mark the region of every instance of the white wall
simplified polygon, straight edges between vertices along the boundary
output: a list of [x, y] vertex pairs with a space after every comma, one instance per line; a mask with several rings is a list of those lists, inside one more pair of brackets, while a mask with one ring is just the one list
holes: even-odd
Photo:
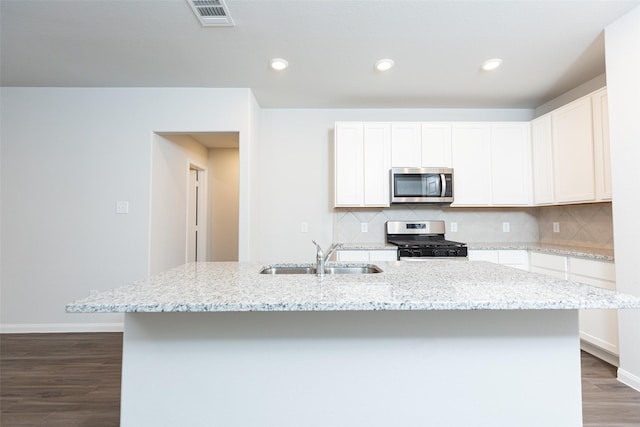
[[[315, 239], [324, 247], [330, 244], [334, 237], [333, 228], [334, 216], [340, 213], [334, 210], [331, 189], [333, 164], [332, 150], [334, 125], [336, 121], [362, 120], [375, 121], [447, 121], [451, 120], [506, 121], [529, 120], [533, 117], [533, 110], [503, 109], [364, 109], [360, 110], [328, 109], [263, 109], [260, 114], [260, 143], [256, 150], [258, 165], [251, 170], [258, 172], [260, 178], [253, 189], [255, 208], [256, 238], [252, 239], [253, 260], [268, 262], [299, 262], [312, 260], [316, 251], [310, 240]], [[301, 233], [301, 222], [308, 223], [308, 233]]]
[[559, 96], [549, 101], [535, 109], [535, 117], [538, 117], [569, 103], [588, 94], [604, 87], [607, 85], [606, 74], [602, 74], [594, 78]]
[[[633, 10], [606, 28], [605, 37], [611, 148], [613, 203], [614, 240], [616, 259], [616, 279], [618, 291], [640, 296], [640, 266], [636, 249], [640, 238], [640, 223], [637, 218], [640, 207], [640, 192], [637, 187], [640, 182], [640, 111], [640, 6]], [[640, 310], [619, 310], [620, 365], [618, 376], [622, 381], [640, 390]]]
[[211, 261], [238, 261], [238, 230], [239, 208], [239, 150], [235, 148], [217, 148], [209, 150], [208, 172], [209, 176], [209, 194], [210, 242], [209, 252]]
[[[152, 139], [154, 132], [240, 132], [241, 161], [249, 162], [249, 154], [258, 137], [251, 127], [256, 125], [256, 102], [249, 89], [95, 88], [1, 88], [1, 142], [2, 226], [1, 314], [2, 331], [28, 331], [106, 329], [121, 325], [122, 315], [65, 314], [65, 303], [87, 296], [91, 290], [103, 290], [144, 277], [149, 267], [150, 197]], [[248, 193], [250, 173], [246, 167], [241, 174], [241, 226], [240, 252], [246, 256], [249, 252], [250, 222]], [[115, 215], [115, 202], [119, 200], [130, 201], [129, 215]]]

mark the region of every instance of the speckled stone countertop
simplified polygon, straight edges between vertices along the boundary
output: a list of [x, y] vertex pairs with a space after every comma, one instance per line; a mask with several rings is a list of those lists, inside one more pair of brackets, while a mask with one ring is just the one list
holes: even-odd
[[350, 243], [341, 243], [338, 250], [397, 250], [397, 246], [387, 243], [368, 243], [364, 242], [362, 243], [352, 242]]
[[435, 259], [427, 262], [376, 262], [385, 272], [365, 275], [327, 275], [321, 278], [311, 275], [264, 275], [258, 273], [264, 264], [252, 263], [191, 263], [131, 284], [90, 296], [66, 305], [67, 313], [122, 312], [214, 312], [267, 311], [363, 311], [386, 310], [507, 310], [545, 309], [640, 308], [640, 298], [490, 263], [459, 260]]
[[493, 242], [488, 243], [482, 242], [476, 242], [472, 243], [467, 243], [468, 248], [472, 250], [527, 250], [542, 253], [577, 257], [596, 260], [607, 261], [614, 261], [614, 251], [610, 249], [597, 248], [585, 246], [580, 246], [558, 245], [543, 243], [522, 242], [514, 243], [501, 242], [497, 243]]
[[[578, 246], [560, 245], [532, 242], [468, 242], [467, 245], [470, 250], [525, 250], [558, 255], [570, 256], [603, 261], [614, 261], [614, 251], [611, 249], [597, 248], [585, 246]], [[341, 243], [339, 250], [394, 250], [396, 246], [385, 243], [366, 243]]]

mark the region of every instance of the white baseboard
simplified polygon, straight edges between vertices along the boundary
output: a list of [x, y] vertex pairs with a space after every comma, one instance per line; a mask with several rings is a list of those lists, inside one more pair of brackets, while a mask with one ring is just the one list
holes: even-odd
[[581, 339], [580, 344], [580, 348], [584, 351], [612, 365], [619, 368], [619, 356], [587, 341]]
[[624, 384], [640, 392], [640, 377], [629, 372], [619, 368], [617, 374], [617, 379]]
[[124, 328], [124, 323], [64, 323], [62, 324], [4, 324], [0, 325], [0, 333], [62, 333], [85, 332], [123, 332]]

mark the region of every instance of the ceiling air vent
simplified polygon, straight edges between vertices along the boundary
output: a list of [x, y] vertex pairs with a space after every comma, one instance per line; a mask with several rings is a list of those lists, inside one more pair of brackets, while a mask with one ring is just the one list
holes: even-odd
[[228, 10], [223, 0], [187, 0], [187, 1], [194, 11], [203, 26], [232, 26], [234, 25], [233, 21], [228, 12]]

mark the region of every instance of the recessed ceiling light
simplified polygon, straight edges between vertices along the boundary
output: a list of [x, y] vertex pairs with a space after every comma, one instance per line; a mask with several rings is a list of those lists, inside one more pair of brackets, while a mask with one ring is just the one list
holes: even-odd
[[379, 71], [386, 71], [393, 67], [394, 63], [395, 62], [391, 59], [379, 59], [375, 64], [375, 68]]
[[288, 63], [289, 62], [284, 59], [280, 58], [274, 58], [270, 60], [270, 64], [271, 68], [277, 71], [280, 71], [285, 69], [288, 67]]
[[497, 69], [502, 64], [503, 60], [499, 58], [494, 58], [484, 61], [481, 65], [481, 69], [485, 71], [489, 71]]

